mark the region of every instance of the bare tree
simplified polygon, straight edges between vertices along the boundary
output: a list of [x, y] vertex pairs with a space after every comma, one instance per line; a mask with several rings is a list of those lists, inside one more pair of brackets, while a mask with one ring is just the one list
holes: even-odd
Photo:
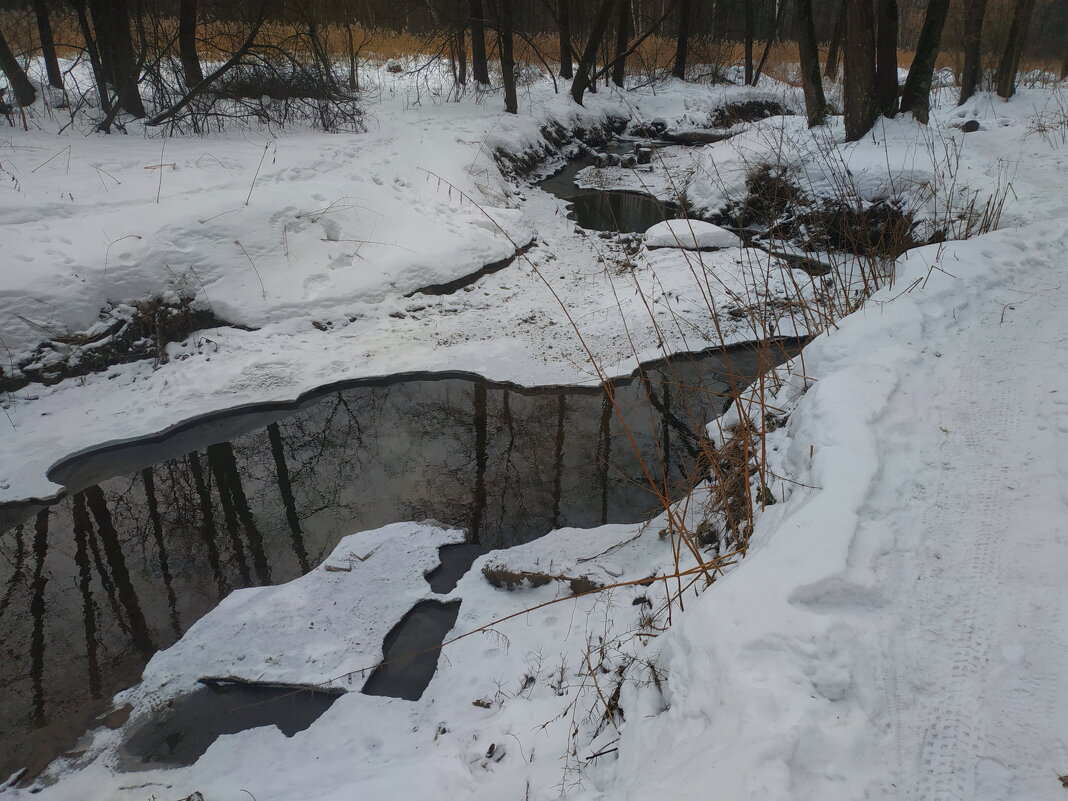
[[795, 37], [798, 43], [801, 75], [809, 128], [823, 123], [827, 113], [827, 106], [821, 79], [818, 49], [813, 16], [812, 0], [797, 0], [797, 14], [795, 22]]
[[515, 75], [515, 64], [513, 52], [514, 25], [512, 4], [511, 0], [499, 0], [496, 4], [497, 34], [505, 99], [505, 112], [515, 114], [518, 110]]
[[988, 0], [973, 0], [971, 7], [965, 11], [964, 28], [964, 59], [961, 77], [961, 90], [959, 104], [963, 104], [974, 95], [982, 79], [981, 49], [983, 24]]
[[678, 79], [685, 79], [688, 56], [690, 32], [690, 27], [692, 20], [692, 12], [693, 0], [681, 0], [679, 8], [679, 18], [676, 42], [676, 51], [674, 65], [672, 74]]
[[59, 65], [46, 0], [33, 0], [33, 5], [36, 18], [43, 59], [45, 63], [49, 85], [62, 90], [64, 86], [62, 74]]
[[572, 80], [574, 75], [573, 68], [573, 54], [571, 44], [571, 25], [570, 0], [558, 0], [558, 22], [560, 49], [560, 61], [559, 74], [561, 78]]
[[571, 94], [576, 103], [581, 105], [585, 92], [589, 85], [598, 50], [608, 28], [615, 0], [601, 0], [595, 19], [594, 25], [581, 58], [572, 83]]
[[615, 52], [612, 73], [612, 79], [614, 84], [619, 87], [624, 87], [626, 58], [628, 53], [628, 44], [631, 34], [631, 0], [619, 0], [617, 18]]
[[994, 77], [997, 94], [1007, 100], [1015, 93], [1015, 83], [1024, 44], [1030, 25], [1030, 21], [1037, 0], [1016, 0], [1007, 41]]
[[470, 0], [470, 25], [472, 40], [472, 73], [476, 83], [489, 84], [488, 64], [485, 41], [485, 20], [482, 0]]
[[29, 106], [36, 100], [36, 92], [22, 67], [8, 45], [2, 31], [0, 31], [0, 67], [13, 90], [15, 98], [20, 106]]
[[831, 80], [837, 80], [841, 50], [841, 46], [844, 30], [847, 0], [840, 0], [828, 49], [824, 71], [824, 75]]
[[198, 55], [196, 39], [197, 11], [197, 0], [180, 0], [178, 37], [179, 53], [185, 84], [189, 88], [200, 83], [204, 77]]
[[844, 102], [844, 119], [847, 142], [858, 140], [870, 130], [879, 114], [876, 91], [874, 15], [871, 0], [846, 0], [846, 13], [844, 31], [844, 63], [845, 67]]
[[877, 0], [876, 10], [877, 24], [876, 59], [876, 88], [879, 108], [884, 116], [892, 118], [897, 112], [899, 97], [897, 48], [898, 40], [898, 0]]
[[939, 53], [941, 38], [949, 6], [949, 0], [929, 0], [914, 58], [901, 94], [900, 109], [902, 113], [912, 113], [915, 119], [924, 123], [928, 122], [930, 103], [930, 95], [935, 65]]
[[101, 67], [107, 80], [115, 89], [119, 105], [134, 117], [146, 117], [146, 111], [138, 90], [139, 69], [133, 50], [128, 9], [125, 0], [88, 0], [88, 6], [96, 34], [96, 43]]

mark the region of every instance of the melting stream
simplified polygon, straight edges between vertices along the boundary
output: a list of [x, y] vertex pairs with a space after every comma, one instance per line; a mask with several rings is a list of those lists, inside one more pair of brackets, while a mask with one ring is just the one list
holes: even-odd
[[443, 552], [443, 568], [427, 576], [435, 592], [448, 592], [479, 551], [526, 542], [555, 528], [641, 520], [657, 509], [656, 494], [645, 487], [643, 464], [655, 468], [657, 481], [677, 497], [691, 480], [703, 424], [723, 410], [733, 373], [741, 383], [798, 350], [795, 342], [760, 351], [744, 347], [655, 363], [614, 385], [615, 407], [600, 387], [518, 387], [464, 375], [428, 374], [355, 382], [290, 407], [272, 406], [214, 417], [163, 436], [77, 457], [53, 472], [72, 493], [40, 510], [5, 510], [20, 519], [0, 532], [0, 735], [0, 777], [28, 765], [30, 775], [67, 748], [108, 708], [112, 694], [136, 682], [152, 653], [169, 645], [234, 588], [289, 581], [318, 564], [344, 535], [398, 521], [433, 518], [467, 530], [472, 547]]

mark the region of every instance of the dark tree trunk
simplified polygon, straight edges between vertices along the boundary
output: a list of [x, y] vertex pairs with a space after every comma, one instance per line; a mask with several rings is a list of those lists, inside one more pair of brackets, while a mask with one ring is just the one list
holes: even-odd
[[631, 0], [619, 0], [617, 19], [615, 54], [612, 70], [612, 80], [615, 85], [622, 88], [625, 81], [625, 68], [628, 45], [631, 35]]
[[[353, 92], [358, 90], [359, 84], [357, 56], [351, 24], [345, 24], [347, 38], [349, 66], [348, 85], [349, 90]], [[463, 84], [466, 79], [466, 54], [463, 31], [461, 29], [460, 36], [460, 51], [462, 68], [460, 84]]]
[[688, 55], [690, 30], [692, 11], [692, 0], [681, 0], [679, 8], [679, 25], [677, 35], [675, 60], [672, 74], [681, 80], [685, 80]]
[[871, 128], [878, 116], [878, 107], [876, 99], [875, 44], [874, 17], [871, 0], [846, 0], [846, 17], [844, 33], [844, 58], [845, 74], [844, 97], [844, 120], [847, 141], [856, 141], [865, 135]]
[[1035, 6], [1035, 0], [1017, 0], [1014, 10], [1007, 42], [995, 75], [995, 82], [997, 94], [1006, 99], [1010, 98], [1015, 92], [1015, 83], [1024, 44], [1029, 30], [1031, 17]]
[[51, 86], [62, 90], [64, 86], [62, 74], [59, 65], [46, 0], [33, 0], [34, 9], [36, 18], [43, 58], [45, 62], [48, 81]]
[[472, 73], [476, 82], [482, 84], [489, 84], [488, 66], [485, 39], [485, 25], [482, 0], [470, 0], [470, 24], [472, 39]]
[[901, 96], [900, 109], [902, 113], [911, 112], [916, 120], [927, 123], [929, 115], [930, 94], [934, 69], [939, 51], [941, 37], [949, 5], [949, 0], [930, 0], [928, 5], [916, 50]]
[[753, 74], [751, 83], [754, 87], [758, 82], [762, 74], [772, 47], [779, 34], [779, 33], [785, 13], [789, 5], [785, 0], [780, 0], [778, 8], [774, 17], [771, 30], [765, 41], [765, 46], [758, 64]]
[[497, 7], [498, 27], [497, 31], [505, 101], [505, 109], [506, 113], [516, 114], [518, 109], [515, 76], [515, 66], [513, 52], [513, 13], [511, 0], [499, 0]]
[[842, 41], [844, 30], [847, 0], [840, 0], [828, 49], [824, 72], [825, 77], [831, 80], [837, 80], [838, 75]]
[[982, 32], [987, 0], [973, 0], [970, 8], [965, 12], [964, 29], [964, 59], [961, 77], [961, 91], [958, 105], [962, 104], [972, 97], [977, 90], [982, 79], [981, 49], [982, 39]]
[[898, 0], [877, 0], [876, 86], [879, 108], [884, 116], [891, 118], [897, 113], [899, 95], [897, 50], [898, 38]]
[[[180, 60], [182, 65], [184, 79], [186, 87], [190, 88], [200, 83], [204, 78], [198, 55], [196, 41], [197, 9], [197, 0], [180, 0], [178, 40]], [[349, 34], [351, 43], [351, 30]]]
[[21, 66], [9, 47], [0, 31], [0, 66], [14, 92], [15, 99], [20, 106], [29, 106], [36, 100], [36, 92]]
[[752, 85], [754, 73], [754, 62], [753, 55], [754, 49], [755, 21], [754, 0], [745, 0], [744, 17], [744, 85]]
[[456, 49], [456, 62], [457, 82], [462, 86], [466, 85], [467, 79], [468, 64], [467, 59], [466, 28], [461, 28], [457, 34], [458, 41]]
[[[86, 12], [85, 0], [72, 0], [71, 4], [75, 11], [92, 69], [100, 101], [100, 107], [106, 121], [112, 118], [112, 107], [108, 90], [106, 78]], [[101, 125], [101, 130], [108, 134], [110, 123]]]
[[801, 75], [806, 105], [806, 110], [809, 128], [823, 123], [827, 114], [826, 101], [823, 89], [820, 69], [818, 48], [812, 11], [812, 0], [796, 0], [797, 11], [795, 36], [798, 44]]
[[139, 118], [147, 115], [138, 90], [138, 67], [133, 48], [128, 11], [125, 0], [88, 0], [88, 6], [94, 25], [99, 58], [106, 77], [115, 89], [120, 106], [132, 115]]
[[558, 12], [560, 47], [560, 66], [559, 73], [560, 77], [569, 80], [574, 77], [573, 64], [573, 56], [571, 44], [571, 35], [570, 0], [558, 0]]
[[595, 20], [593, 29], [587, 42], [572, 83], [571, 94], [576, 103], [581, 105], [585, 92], [588, 87], [592, 70], [595, 64], [598, 50], [603, 39], [609, 24], [615, 0], [601, 0]]

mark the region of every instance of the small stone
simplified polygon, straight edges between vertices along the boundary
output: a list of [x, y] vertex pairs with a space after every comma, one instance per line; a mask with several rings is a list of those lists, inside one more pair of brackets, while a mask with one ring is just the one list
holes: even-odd
[[966, 133], [976, 132], [980, 130], [980, 123], [976, 120], [971, 120], [966, 122], [961, 126], [961, 130]]

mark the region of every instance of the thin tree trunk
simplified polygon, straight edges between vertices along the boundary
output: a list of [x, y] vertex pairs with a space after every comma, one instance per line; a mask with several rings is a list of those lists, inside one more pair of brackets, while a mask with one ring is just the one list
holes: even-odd
[[560, 77], [569, 80], [574, 77], [573, 62], [573, 54], [571, 45], [570, 0], [558, 0], [558, 11], [560, 46], [560, 64], [559, 73]]
[[753, 6], [754, 4], [753, 0], [745, 0], [744, 19], [744, 81], [745, 85], [752, 85], [754, 72], [753, 48], [754, 44], [755, 14]]
[[763, 51], [752, 78], [752, 85], [755, 86], [758, 82], [762, 74], [774, 42], [778, 35], [788, 4], [785, 0], [778, 0], [779, 4], [774, 18], [772, 28], [766, 40]]
[[515, 66], [513, 52], [513, 13], [511, 0], [499, 0], [497, 7], [497, 14], [498, 28], [497, 32], [505, 100], [505, 109], [506, 113], [516, 114], [518, 109], [515, 76]]
[[846, 0], [846, 17], [844, 33], [844, 55], [845, 75], [844, 98], [844, 120], [847, 141], [857, 141], [870, 130], [878, 115], [878, 108], [876, 100], [875, 45], [874, 17], [871, 0]]
[[472, 73], [476, 82], [482, 84], [489, 84], [489, 78], [487, 56], [485, 41], [485, 26], [482, 0], [470, 0], [470, 24], [472, 39]]
[[813, 127], [824, 122], [828, 111], [821, 78], [818, 48], [812, 10], [812, 0], [796, 0], [797, 8], [796, 29], [795, 36], [798, 44], [801, 75], [809, 127]]
[[825, 64], [824, 75], [830, 80], [837, 80], [838, 75], [842, 41], [844, 30], [847, 0], [840, 0], [829, 45]]
[[619, 87], [624, 87], [627, 50], [631, 34], [631, 0], [619, 0], [616, 35], [615, 54], [612, 71], [612, 81]]
[[64, 89], [63, 77], [59, 65], [46, 0], [33, 0], [34, 8], [43, 58], [45, 62], [49, 85], [60, 90]]
[[[358, 69], [356, 49], [351, 24], [345, 23], [347, 38], [349, 65], [348, 86], [349, 90], [353, 92], [357, 91], [359, 86], [358, 79]], [[461, 53], [463, 53], [463, 34], [461, 30]], [[466, 70], [464, 70], [464, 79], [466, 76]], [[465, 82], [461, 79], [460, 84]]]
[[972, 4], [965, 13], [964, 28], [964, 60], [961, 78], [961, 91], [958, 105], [962, 104], [972, 97], [978, 88], [982, 79], [981, 49], [984, 18], [988, 0], [972, 0]]
[[187, 88], [191, 88], [203, 80], [203, 74], [198, 55], [196, 41], [197, 9], [197, 0], [180, 0], [178, 40], [180, 61], [182, 65], [184, 80]]
[[30, 106], [36, 99], [36, 92], [32, 84], [8, 45], [0, 31], [0, 70], [2, 70], [14, 92], [15, 99], [20, 106]]
[[930, 0], [928, 5], [912, 65], [901, 94], [900, 109], [902, 113], [911, 112], [916, 120], [926, 123], [929, 117], [930, 95], [934, 69], [939, 51], [941, 37], [949, 5], [949, 0]]
[[615, 0], [601, 0], [592, 30], [579, 64], [572, 83], [571, 94], [576, 103], [581, 105], [585, 92], [588, 87], [591, 73], [596, 61], [597, 53], [609, 24]]
[[898, 38], [898, 0], [877, 0], [876, 87], [879, 107], [884, 116], [891, 118], [897, 113], [899, 87], [897, 50]]
[[692, 11], [692, 0], [681, 0], [679, 14], [679, 25], [677, 35], [675, 60], [672, 75], [681, 80], [685, 80], [688, 55], [690, 30]]
[[1017, 0], [1014, 11], [1007, 42], [995, 75], [995, 82], [997, 94], [1006, 99], [1010, 98], [1015, 92], [1015, 83], [1024, 44], [1029, 30], [1031, 17], [1035, 6], [1035, 0]]
[[[106, 78], [86, 12], [85, 0], [71, 0], [71, 4], [75, 11], [89, 58], [100, 100], [100, 107], [106, 122], [112, 118], [112, 108]], [[103, 124], [100, 128], [104, 133], [110, 133], [110, 123]]]
[[88, 6], [94, 25], [100, 61], [109, 82], [114, 86], [120, 106], [132, 115], [139, 118], [147, 115], [138, 90], [138, 68], [133, 48], [128, 11], [125, 0], [88, 0]]

